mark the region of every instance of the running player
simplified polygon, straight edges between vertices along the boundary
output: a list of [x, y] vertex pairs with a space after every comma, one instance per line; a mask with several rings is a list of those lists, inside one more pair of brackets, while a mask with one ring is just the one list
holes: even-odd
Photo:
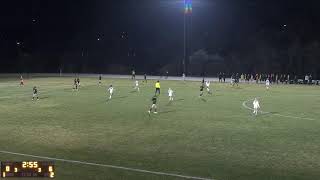
[[203, 96], [204, 83], [201, 83], [200, 89], [200, 93], [199, 98]]
[[185, 73], [183, 73], [182, 76], [183, 81], [185, 81], [186, 75], [185, 77]]
[[24, 86], [24, 81], [22, 75], [20, 77], [20, 86]]
[[38, 91], [35, 85], [33, 88], [33, 95], [32, 99], [33, 101], [36, 96], [37, 100], [39, 100], [38, 94]]
[[159, 79], [155, 84], [155, 89], [156, 87], [155, 94], [156, 96], [158, 92], [159, 96], [160, 94], [160, 84]]
[[260, 109], [260, 105], [258, 100], [256, 97], [253, 102], [254, 111], [253, 112], [256, 116], [258, 112], [258, 109]]
[[151, 110], [154, 110], [154, 114], [157, 114], [157, 104], [156, 106], [157, 100], [157, 96], [156, 95], [152, 97], [152, 104], [148, 112], [149, 114], [153, 111]]
[[113, 94], [114, 89], [112, 85], [111, 84], [107, 90], [109, 93], [109, 99], [111, 99]]
[[269, 90], [270, 82], [268, 78], [266, 81], [266, 86], [267, 90]]
[[173, 101], [173, 91], [170, 87], [168, 90], [169, 101]]
[[210, 90], [210, 81], [206, 81], [205, 84], [206, 82], [206, 89], [208, 94], [212, 94]]
[[135, 82], [135, 84], [134, 89], [138, 91], [139, 92], [140, 91], [139, 87], [139, 83], [137, 79]]

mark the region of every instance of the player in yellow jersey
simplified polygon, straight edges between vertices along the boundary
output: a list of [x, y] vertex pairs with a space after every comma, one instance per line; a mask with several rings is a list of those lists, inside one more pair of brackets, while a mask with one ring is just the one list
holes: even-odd
[[155, 89], [156, 87], [155, 94], [156, 96], [158, 92], [159, 96], [160, 94], [160, 84], [159, 79], [155, 84]]

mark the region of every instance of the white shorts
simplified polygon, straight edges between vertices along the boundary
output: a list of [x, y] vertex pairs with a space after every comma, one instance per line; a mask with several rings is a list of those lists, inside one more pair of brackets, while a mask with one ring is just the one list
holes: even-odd
[[38, 95], [34, 93], [33, 96], [33, 97], [37, 97]]

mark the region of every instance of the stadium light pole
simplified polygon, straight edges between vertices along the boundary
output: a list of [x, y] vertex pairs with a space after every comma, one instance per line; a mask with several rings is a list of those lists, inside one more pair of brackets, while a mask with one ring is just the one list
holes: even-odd
[[187, 37], [186, 26], [186, 17], [187, 15], [191, 15], [192, 13], [192, 1], [190, 0], [184, 0], [184, 56], [182, 64], [183, 64], [183, 73], [186, 74], [186, 58], [190, 58], [188, 57], [187, 56], [187, 47], [186, 42], [187, 44], [186, 40], [187, 38], [186, 35]]

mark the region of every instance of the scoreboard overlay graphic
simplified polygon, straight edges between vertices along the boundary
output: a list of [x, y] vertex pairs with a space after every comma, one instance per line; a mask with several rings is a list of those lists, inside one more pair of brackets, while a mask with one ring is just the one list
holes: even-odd
[[55, 176], [55, 169], [54, 162], [52, 161], [23, 161], [19, 162], [9, 161], [3, 161], [5, 162], [1, 162], [1, 178], [18, 177], [39, 177], [54, 178]]

